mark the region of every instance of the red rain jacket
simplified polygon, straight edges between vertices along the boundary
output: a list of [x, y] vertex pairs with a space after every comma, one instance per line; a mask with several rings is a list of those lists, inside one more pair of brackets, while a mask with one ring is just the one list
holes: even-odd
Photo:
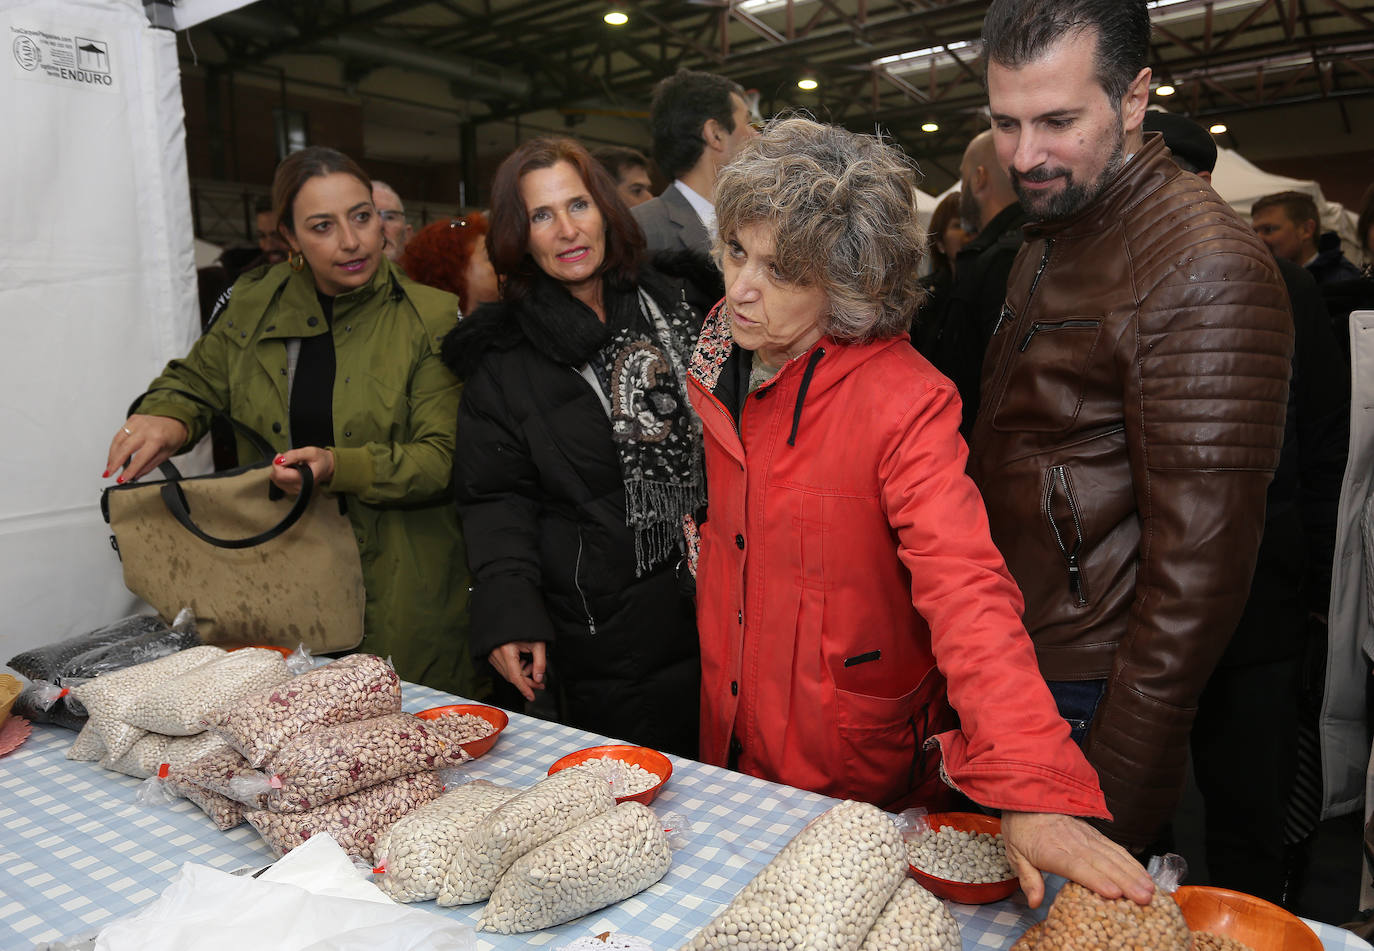
[[701, 759], [724, 766], [735, 742], [738, 768], [747, 773], [825, 794], [894, 807], [940, 803], [947, 792], [941, 778], [981, 804], [995, 808], [1108, 817], [1095, 772], [1072, 741], [1038, 670], [1032, 645], [1020, 620], [1022, 597], [992, 542], [981, 498], [964, 471], [967, 451], [958, 434], [960, 405], [955, 387], [912, 349], [906, 337], [846, 346], [826, 337], [747, 398], [739, 427], [714, 392], [731, 347], [727, 322], [712, 313], [693, 360], [688, 390], [703, 424], [710, 512], [701, 529], [697, 590], [702, 659]]

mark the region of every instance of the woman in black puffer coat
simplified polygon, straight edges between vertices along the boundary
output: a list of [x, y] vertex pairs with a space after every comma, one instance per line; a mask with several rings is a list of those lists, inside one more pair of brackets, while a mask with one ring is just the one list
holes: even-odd
[[[681, 594], [676, 574], [682, 555], [681, 520], [704, 502], [700, 429], [685, 396], [685, 374], [702, 318], [687, 302], [683, 282], [643, 263], [643, 238], [603, 169], [572, 139], [540, 139], [525, 143], [502, 164], [495, 177], [488, 250], [502, 282], [503, 299], [466, 317], [443, 343], [443, 359], [463, 382], [453, 480], [473, 577], [471, 645], [529, 701], [545, 684], [546, 664], [554, 668], [560, 718], [570, 725], [686, 756], [697, 755], [699, 666], [693, 603]], [[698, 273], [718, 282], [713, 267], [702, 259]]]

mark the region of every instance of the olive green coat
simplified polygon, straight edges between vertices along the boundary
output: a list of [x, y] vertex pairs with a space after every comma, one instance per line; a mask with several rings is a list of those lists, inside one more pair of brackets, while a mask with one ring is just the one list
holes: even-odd
[[[412, 282], [385, 260], [369, 284], [335, 298], [332, 328], [336, 358], [333, 413], [335, 470], [327, 489], [344, 497], [359, 547], [366, 590], [365, 638], [359, 649], [391, 658], [402, 678], [469, 697], [485, 690], [476, 683], [467, 645], [468, 570], [459, 521], [449, 491], [460, 385], [438, 357], [440, 342], [459, 317], [456, 297]], [[279, 451], [290, 448], [288, 401], [288, 341], [332, 331], [323, 317], [310, 270], [295, 272], [285, 263], [247, 273], [235, 284], [226, 308], [185, 359], [172, 360], [132, 411], [175, 418], [189, 427], [188, 448], [206, 433], [211, 415], [207, 409], [159, 389], [169, 387], [192, 392], [263, 435]], [[254, 450], [240, 438], [240, 460], [252, 461]]]

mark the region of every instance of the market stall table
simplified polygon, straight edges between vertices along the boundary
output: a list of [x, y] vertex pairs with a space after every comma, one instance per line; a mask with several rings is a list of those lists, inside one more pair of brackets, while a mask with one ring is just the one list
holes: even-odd
[[[63, 756], [75, 734], [52, 726], [36, 726], [26, 745], [0, 761], [0, 951], [29, 951], [35, 944], [90, 936], [104, 924], [128, 915], [161, 893], [184, 863], [194, 862], [225, 871], [262, 867], [274, 857], [250, 825], [220, 833], [198, 809], [183, 799], [170, 807], [144, 807], [134, 799], [138, 781]], [[653, 808], [683, 814], [694, 824], [688, 844], [676, 854], [666, 878], [638, 896], [549, 931], [507, 937], [478, 933], [478, 948], [488, 951], [529, 947], [558, 947], [580, 937], [609, 930], [639, 936], [661, 951], [674, 949], [719, 912], [787, 841], [835, 800], [676, 757], [671, 778]], [[465, 777], [524, 787], [543, 777], [549, 765], [568, 752], [606, 742], [607, 738], [514, 713], [505, 732], [491, 753], [461, 768]], [[1007, 948], [1035, 919], [1019, 894], [1012, 899], [982, 907], [952, 906], [961, 928], [964, 950]], [[450, 695], [407, 683], [404, 688], [404, 709], [413, 712], [457, 701]], [[1339, 928], [1312, 923], [1329, 951], [1364, 951], [1371, 946]], [[483, 904], [444, 909], [430, 902], [410, 905], [475, 924]]]

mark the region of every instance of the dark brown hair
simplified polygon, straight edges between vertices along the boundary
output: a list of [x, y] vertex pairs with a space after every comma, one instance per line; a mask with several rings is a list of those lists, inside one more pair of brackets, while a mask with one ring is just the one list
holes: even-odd
[[351, 175], [363, 184], [370, 194], [372, 185], [370, 177], [355, 161], [335, 149], [319, 146], [303, 148], [291, 154], [278, 165], [274, 175], [272, 189], [272, 201], [278, 223], [278, 229], [294, 233], [293, 203], [304, 184], [312, 178], [338, 173]]
[[460, 217], [435, 221], [419, 230], [406, 244], [401, 261], [402, 268], [409, 277], [416, 282], [448, 291], [458, 296], [462, 313], [470, 312], [466, 272], [476, 244], [488, 233], [488, 221], [480, 211]]
[[1297, 226], [1310, 221], [1315, 222], [1314, 241], [1320, 236], [1322, 227], [1320, 214], [1314, 199], [1309, 194], [1295, 191], [1286, 191], [1264, 196], [1254, 201], [1251, 207], [1251, 216], [1269, 208], [1276, 207], [1281, 209], [1286, 217]]
[[952, 272], [952, 261], [942, 246], [944, 232], [951, 222], [959, 220], [961, 197], [960, 192], [952, 192], [939, 202], [932, 215], [929, 228], [929, 253], [934, 271]]
[[602, 216], [606, 229], [605, 254], [600, 273], [626, 285], [635, 283], [645, 249], [645, 241], [638, 225], [619, 196], [615, 182], [605, 168], [593, 159], [580, 143], [565, 137], [541, 137], [524, 142], [501, 163], [493, 179], [487, 246], [492, 265], [502, 280], [503, 299], [514, 301], [526, 296], [540, 269], [529, 254], [529, 215], [520, 190], [521, 179], [530, 172], [553, 167], [559, 162], [567, 162], [575, 168]]

